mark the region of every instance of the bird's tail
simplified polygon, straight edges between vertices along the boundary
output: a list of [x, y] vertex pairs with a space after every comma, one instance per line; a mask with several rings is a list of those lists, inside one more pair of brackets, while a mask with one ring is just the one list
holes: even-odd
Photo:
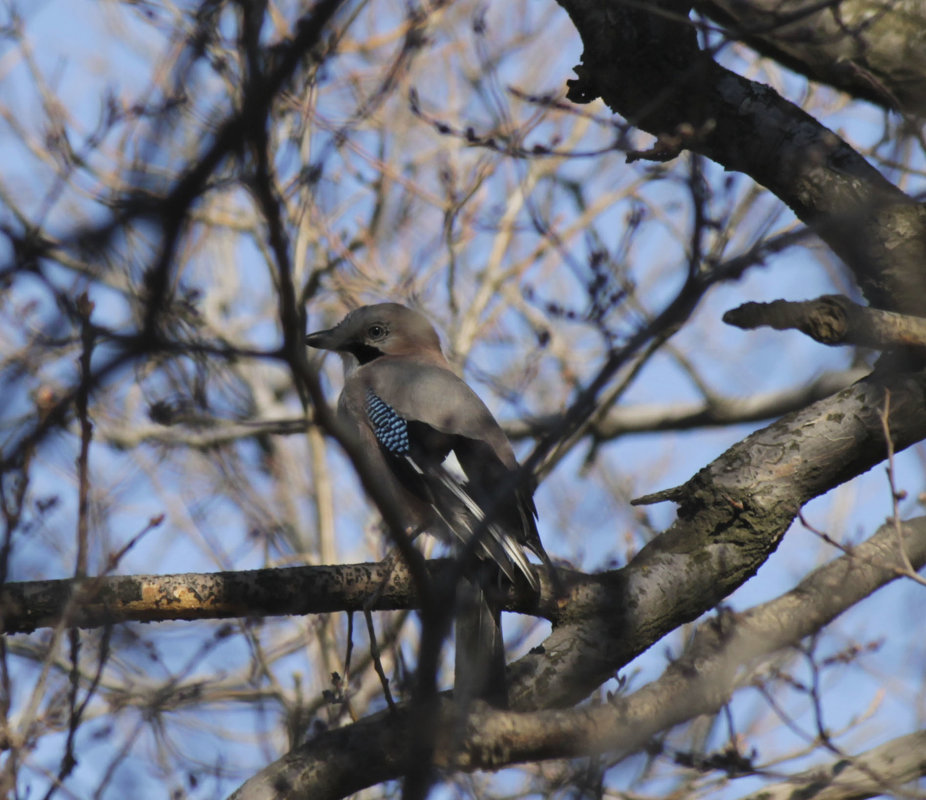
[[456, 594], [457, 611], [456, 618], [454, 698], [464, 707], [477, 698], [483, 700], [497, 708], [507, 708], [508, 703], [504, 646], [501, 628], [501, 610], [497, 598], [493, 599], [491, 589], [487, 584], [491, 579], [485, 568], [477, 573], [463, 578], [458, 583]]

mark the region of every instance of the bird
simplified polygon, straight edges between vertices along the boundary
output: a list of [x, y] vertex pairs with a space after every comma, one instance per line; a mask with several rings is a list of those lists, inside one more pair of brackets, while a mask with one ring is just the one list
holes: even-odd
[[[345, 379], [338, 403], [338, 416], [345, 430], [357, 443], [368, 474], [376, 481], [413, 536], [424, 531], [457, 546], [457, 551], [474, 553], [476, 566], [465, 571], [456, 592], [456, 622], [454, 695], [461, 698], [483, 700], [497, 707], [507, 707], [504, 649], [499, 601], [500, 587], [506, 580], [539, 591], [539, 581], [524, 551], [531, 550], [549, 569], [552, 565], [539, 537], [532, 479], [523, 479], [510, 441], [481, 398], [454, 372], [443, 353], [437, 332], [425, 314], [395, 302], [357, 307], [333, 328], [306, 334], [305, 343], [310, 347], [337, 352], [342, 357]], [[453, 470], [454, 457], [463, 474]]]

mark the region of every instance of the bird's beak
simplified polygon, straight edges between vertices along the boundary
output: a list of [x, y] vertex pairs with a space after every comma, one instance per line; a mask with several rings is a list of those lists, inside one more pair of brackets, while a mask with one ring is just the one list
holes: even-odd
[[341, 343], [337, 327], [308, 334], [305, 336], [305, 344], [313, 348], [329, 350], [338, 350]]

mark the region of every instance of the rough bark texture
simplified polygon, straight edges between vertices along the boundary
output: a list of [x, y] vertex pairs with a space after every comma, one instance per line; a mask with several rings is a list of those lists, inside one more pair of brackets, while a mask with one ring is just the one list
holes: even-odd
[[679, 517], [671, 527], [645, 547], [627, 567], [581, 584], [571, 595], [560, 624], [543, 645], [542, 653], [530, 653], [512, 665], [512, 708], [568, 707], [578, 701], [669, 631], [709, 610], [754, 574], [776, 548], [802, 504], [883, 461], [886, 451], [881, 417], [886, 395], [890, 393], [890, 428], [895, 447], [902, 448], [926, 437], [926, 373], [914, 376], [869, 379], [780, 420], [736, 444], [682, 486], [648, 498], [679, 502]]
[[854, 344], [866, 347], [885, 350], [900, 348], [926, 348], [926, 319], [862, 306], [841, 295], [827, 295], [816, 299], [799, 302], [780, 300], [769, 303], [746, 303], [725, 313], [723, 317], [724, 322], [746, 329], [767, 325], [779, 330], [797, 329], [825, 345]]
[[699, 49], [695, 30], [687, 16], [690, 3], [648, 3], [646, 10], [619, 0], [563, 0], [561, 4], [573, 20], [584, 42], [583, 64], [576, 68], [579, 79], [571, 82], [570, 99], [584, 103], [600, 96], [608, 106], [645, 131], [664, 138], [676, 151], [686, 148], [705, 155], [728, 169], [745, 173], [777, 195], [847, 263], [872, 306], [920, 315], [926, 290], [926, 209], [897, 189], [838, 136], [769, 87], [744, 78], [724, 68]]
[[[899, 737], [858, 755], [837, 757], [825, 768], [818, 767], [791, 777], [784, 783], [764, 788], [759, 792], [750, 795], [742, 800], [859, 800], [870, 797], [892, 795], [900, 786], [926, 774], [926, 732], [922, 731], [905, 736]], [[916, 790], [911, 790], [909, 795], [897, 794], [892, 796], [917, 796]]]
[[[496, 768], [513, 763], [639, 749], [654, 735], [698, 715], [718, 711], [738, 687], [749, 684], [767, 656], [810, 635], [858, 601], [898, 577], [902, 560], [897, 551], [902, 540], [907, 560], [917, 569], [926, 561], [926, 520], [920, 518], [897, 529], [888, 524], [853, 551], [814, 571], [793, 590], [776, 599], [741, 614], [720, 615], [711, 624], [702, 626], [684, 654], [657, 680], [634, 693], [605, 703], [573, 710], [518, 713], [478, 708], [461, 724], [456, 706], [446, 698], [441, 698], [435, 748], [435, 766], [461, 769]], [[410, 712], [406, 706], [393, 713], [386, 712], [346, 728], [319, 735], [254, 776], [232, 796], [237, 800], [269, 800], [273, 798], [337, 798], [387, 778], [398, 778], [412, 766]], [[890, 776], [906, 780], [922, 768], [922, 759], [895, 760]]]
[[810, 0], [705, 0], [694, 4], [698, 10], [725, 26], [732, 38], [743, 41], [761, 53], [818, 82], [829, 84], [853, 96], [917, 116], [926, 115], [926, 5], [919, 0], [846, 0], [823, 4]]
[[[506, 608], [528, 611], [554, 620], [555, 628], [542, 647], [509, 666], [510, 700], [515, 710], [572, 706], [668, 632], [709, 610], [754, 574], [774, 550], [803, 503], [879, 463], [886, 453], [881, 417], [886, 395], [890, 393], [890, 431], [897, 451], [926, 437], [926, 373], [913, 376], [873, 377], [785, 417], [735, 445], [682, 486], [649, 498], [679, 502], [679, 516], [673, 526], [646, 546], [626, 568], [592, 576], [564, 573], [565, 595], [559, 599], [546, 579], [540, 604], [512, 596]], [[6, 629], [30, 630], [66, 612], [71, 624], [100, 625], [118, 619], [152, 620], [361, 609], [375, 588], [383, 589], [375, 608], [405, 607], [416, 602], [413, 584], [405, 571], [384, 565], [353, 565], [197, 576], [125, 577], [84, 582], [83, 595], [69, 605], [73, 584], [69, 580], [7, 585], [4, 600]]]
[[[81, 581], [59, 580], [6, 583], [0, 594], [0, 619], [3, 633], [31, 632], [40, 627], [52, 626], [64, 619], [67, 625], [88, 628], [128, 621], [147, 622], [314, 613], [363, 609], [377, 593], [377, 602], [370, 607], [380, 610], [407, 608], [416, 602], [414, 587], [407, 570], [384, 563], [310, 567], [272, 568], [250, 571], [197, 574], [117, 576], [92, 578]], [[430, 563], [435, 577], [451, 565], [445, 561]]]

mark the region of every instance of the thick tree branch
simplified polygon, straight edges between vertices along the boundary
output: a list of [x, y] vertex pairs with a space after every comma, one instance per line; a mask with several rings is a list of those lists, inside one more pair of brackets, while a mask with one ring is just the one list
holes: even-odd
[[763, 54], [816, 81], [829, 84], [855, 97], [918, 116], [926, 116], [926, 50], [923, 45], [926, 28], [926, 6], [919, 0], [893, 0], [889, 4], [876, 0], [841, 0], [825, 3], [814, 0], [799, 0], [785, 4], [778, 0], [697, 0], [694, 7], [726, 26], [732, 38], [745, 42]]
[[926, 209], [892, 185], [842, 139], [767, 86], [746, 79], [718, 65], [707, 52], [699, 50], [695, 28], [687, 18], [691, 4], [669, 0], [644, 4], [628, 3], [623, 0], [559, 0], [579, 30], [585, 49], [577, 80], [570, 82], [570, 99], [585, 103], [599, 96], [632, 123], [663, 140], [658, 156], [663, 160], [684, 148], [703, 154], [728, 169], [743, 172], [773, 192], [820, 235], [848, 265], [872, 306], [914, 314], [922, 313], [920, 298], [926, 295]]
[[[64, 613], [70, 613], [69, 624], [86, 628], [131, 621], [138, 622], [249, 617], [346, 611], [403, 609], [417, 606], [418, 598], [408, 572], [401, 563], [387, 561], [381, 563], [260, 569], [250, 571], [164, 575], [139, 575], [90, 578], [79, 582], [72, 579], [6, 583], [0, 592], [0, 612], [3, 633], [21, 633], [56, 624]], [[451, 567], [448, 559], [428, 562], [434, 580]]]
[[[755, 573], [773, 551], [802, 504], [883, 460], [886, 449], [880, 412], [890, 391], [890, 429], [896, 451], [925, 438], [926, 374], [870, 378], [784, 418], [738, 443], [682, 486], [652, 497], [680, 502], [679, 518], [672, 527], [645, 547], [627, 567], [595, 576], [564, 573], [567, 593], [559, 600], [546, 584], [540, 606], [532, 609], [529, 598], [511, 598], [508, 607], [552, 618], [558, 623], [542, 647], [510, 665], [511, 703], [517, 709], [570, 706], [585, 697], [622, 666], [674, 628], [706, 612]], [[414, 585], [400, 569], [387, 584], [388, 568], [377, 564], [193, 576], [195, 592], [182, 576], [159, 579], [112, 578], [74, 605], [85, 616], [80, 624], [101, 624], [111, 618], [118, 599], [125, 613], [139, 613], [138, 619], [174, 619], [361, 609], [371, 593], [384, 588], [376, 608], [408, 607], [415, 602]], [[11, 587], [4, 601], [6, 629], [28, 630], [51, 619], [65, 607], [71, 590], [67, 582], [51, 582], [43, 586]], [[43, 606], [34, 595], [39, 588], [47, 595]]]
[[[835, 617], [901, 574], [897, 531], [891, 523], [849, 553], [815, 570], [789, 593], [741, 614], [723, 614], [701, 626], [685, 653], [660, 678], [631, 695], [575, 710], [521, 713], [479, 709], [463, 722], [456, 717], [453, 703], [442, 698], [436, 748], [437, 765], [457, 769], [496, 769], [513, 764], [548, 758], [565, 758], [605, 752], [627, 754], [645, 746], [655, 734], [702, 714], [719, 711], [736, 689], [749, 685], [766, 657], [818, 631]], [[384, 713], [351, 726], [322, 735], [291, 752], [249, 780], [232, 796], [237, 800], [268, 800], [272, 798], [338, 798], [387, 779], [399, 777], [410, 766], [408, 709], [402, 708], [396, 713]], [[926, 563], [926, 517], [903, 525], [905, 554], [918, 569]]]
[[880, 412], [890, 392], [890, 431], [897, 451], [926, 437], [926, 419], [921, 411], [926, 401], [926, 373], [867, 379], [784, 418], [740, 441], [682, 486], [643, 499], [651, 501], [672, 500], [680, 504], [678, 519], [667, 531], [654, 539], [623, 569], [601, 575], [598, 582], [582, 584], [573, 594], [560, 622], [543, 645], [543, 653], [530, 653], [512, 665], [511, 703], [518, 709], [573, 705], [610, 677], [613, 673], [668, 632], [706, 612], [752, 576], [777, 547], [798, 510], [805, 502], [864, 472], [887, 456]]
[[[67, 613], [69, 626], [92, 628], [119, 623], [296, 615], [365, 610], [381, 611], [419, 608], [420, 598], [408, 569], [397, 559], [387, 559], [382, 562], [324, 566], [311, 566], [205, 573], [162, 575], [104, 576], [80, 580], [68, 579], [5, 583], [0, 592], [0, 633], [28, 633], [43, 627], [53, 626]], [[511, 587], [504, 609], [557, 621], [569, 603], [568, 597], [558, 597], [545, 569], [535, 568], [542, 588], [539, 599], [529, 590]], [[459, 568], [451, 559], [444, 558], [425, 562], [431, 582], [445, 582]], [[585, 582], [594, 582], [598, 578], [561, 568], [557, 571], [561, 585], [576, 593]]]

